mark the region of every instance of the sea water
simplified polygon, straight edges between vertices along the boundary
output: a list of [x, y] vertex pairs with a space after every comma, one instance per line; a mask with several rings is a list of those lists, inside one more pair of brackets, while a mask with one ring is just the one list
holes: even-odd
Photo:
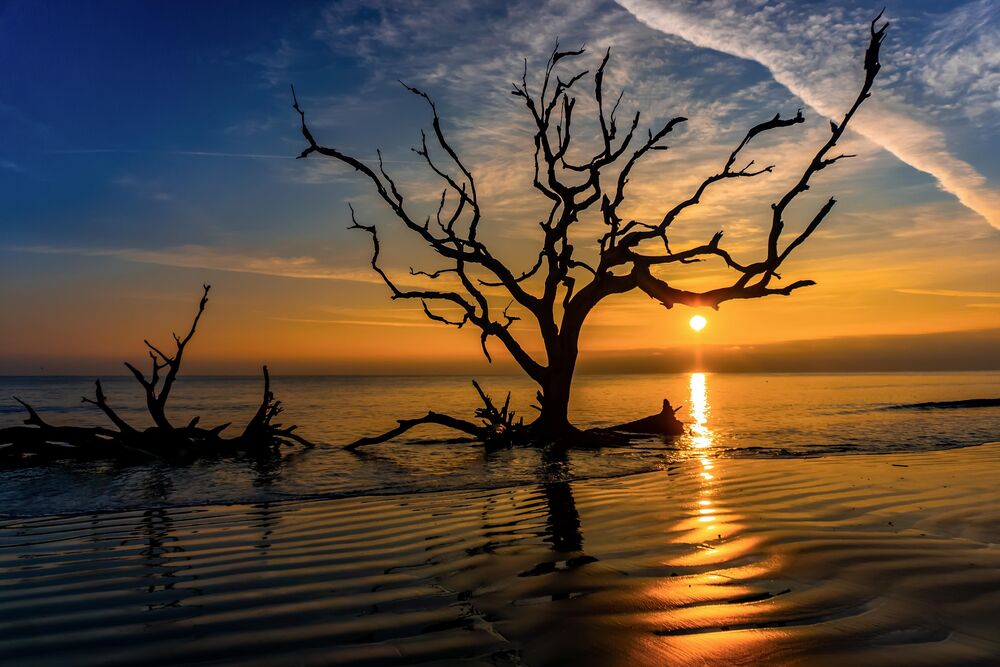
[[[0, 515], [27, 516], [198, 504], [248, 503], [272, 500], [483, 488], [621, 475], [666, 468], [687, 457], [790, 457], [919, 451], [968, 446], [1000, 440], [1000, 407], [966, 408], [951, 403], [969, 399], [1000, 397], [1000, 372], [969, 373], [821, 374], [742, 374], [594, 375], [577, 377], [571, 408], [572, 419], [579, 427], [605, 426], [658, 412], [663, 398], [669, 399], [689, 429], [677, 438], [649, 438], [630, 445], [571, 452], [564, 458], [539, 449], [510, 449], [485, 454], [480, 445], [446, 442], [457, 434], [431, 427], [411, 431], [395, 441], [348, 453], [340, 446], [394, 427], [396, 419], [420, 416], [430, 409], [470, 419], [479, 399], [466, 376], [273, 376], [272, 388], [286, 409], [278, 421], [299, 424], [298, 433], [318, 444], [314, 450], [287, 449], [282, 457], [204, 460], [184, 465], [156, 462], [122, 465], [111, 462], [69, 462], [52, 466], [0, 469]], [[51, 424], [106, 425], [99, 410], [79, 399], [94, 392], [90, 377], [0, 377], [0, 427], [20, 424], [25, 414], [11, 396], [28, 401]], [[232, 421], [231, 433], [237, 434], [261, 401], [260, 377], [187, 377], [175, 385], [167, 412], [180, 425], [199, 414], [203, 427]], [[109, 401], [125, 419], [139, 426], [149, 425], [139, 389], [132, 378], [116, 377], [102, 380]], [[530, 422], [536, 388], [524, 377], [489, 376], [480, 382], [498, 403], [511, 391], [513, 408]], [[919, 406], [930, 401], [941, 404], [932, 408]]]

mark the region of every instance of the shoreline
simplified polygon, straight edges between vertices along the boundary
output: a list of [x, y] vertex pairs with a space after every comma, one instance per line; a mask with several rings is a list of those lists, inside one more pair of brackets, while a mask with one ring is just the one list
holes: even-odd
[[[209, 500], [198, 502], [168, 503], [119, 508], [84, 510], [76, 512], [37, 514], [6, 514], [0, 511], [0, 530], [4, 523], [51, 518], [72, 518], [141, 512], [151, 510], [179, 510], [210, 507], [225, 508], [252, 508], [263, 503], [270, 505], [289, 503], [300, 503], [437, 494], [499, 491], [532, 488], [542, 484], [611, 481], [658, 473], [687, 462], [695, 454], [690, 454], [686, 457], [665, 462], [662, 467], [648, 470], [630, 471], [607, 475], [589, 475], [549, 481], [524, 481], [486, 486], [474, 486], [458, 488], [432, 488], [423, 490], [340, 492], [298, 495], [290, 497], [228, 502]], [[712, 457], [723, 461], [736, 460], [765, 461], [838, 459], [853, 457], [918, 456], [960, 450], [1000, 445], [1000, 440], [990, 440], [976, 444], [959, 444], [912, 452], [876, 451], [857, 453], [848, 451], [834, 452], [765, 455], [755, 454]], [[753, 450], [749, 447], [724, 450], [728, 452]], [[662, 451], [679, 451], [692, 452], [687, 448], [678, 448], [674, 450], [663, 449]]]

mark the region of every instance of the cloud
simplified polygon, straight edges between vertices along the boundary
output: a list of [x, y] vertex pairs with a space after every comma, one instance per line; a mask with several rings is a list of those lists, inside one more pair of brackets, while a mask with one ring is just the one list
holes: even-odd
[[964, 114], [975, 121], [981, 121], [1000, 110], [1000, 22], [996, 21], [997, 9], [994, 0], [980, 0], [960, 7], [942, 16], [938, 22], [938, 26], [927, 38], [917, 54], [917, 75], [931, 92], [946, 103], [959, 100], [958, 105]]
[[224, 133], [232, 135], [249, 136], [258, 134], [267, 131], [275, 126], [275, 120], [271, 117], [261, 119], [252, 118], [231, 124], [224, 129]]
[[67, 155], [108, 154], [133, 154], [202, 157], [260, 159], [271, 159], [290, 160], [295, 159], [296, 155], [265, 154], [191, 150], [157, 151], [134, 149], [104, 148], [93, 148], [89, 149], [64, 149], [43, 151], [42, 153]]
[[16, 128], [15, 132], [22, 132], [31, 135], [32, 139], [39, 138], [49, 138], [52, 133], [50, 127], [38, 121], [32, 116], [10, 103], [0, 100], [0, 120], [8, 130], [12, 126]]
[[[558, 76], [589, 69], [591, 73], [578, 84], [572, 156], [578, 159], [599, 147], [592, 73], [606, 47], [614, 49], [605, 80], [607, 96], [624, 89], [621, 117], [642, 110], [640, 137], [648, 126], [658, 126], [676, 114], [694, 119], [671, 136], [671, 143], [683, 143], [683, 164], [669, 164], [670, 169], [644, 173], [629, 201], [646, 201], [637, 189], [644, 183], [655, 193], [659, 208], [645, 207], [643, 212], [656, 216], [694, 189], [686, 180], [682, 189], [677, 180], [699, 168], [702, 178], [716, 171], [750, 124], [760, 98], [775, 100], [794, 111], [792, 97], [771, 80], [732, 83], [751, 65], [689, 46], [678, 38], [668, 38], [636, 22], [630, 14], [614, 4], [598, 0], [556, 0], [547, 3], [511, 2], [498, 11], [461, 4], [442, 12], [435, 3], [419, 0], [404, 10], [392, 2], [349, 0], [332, 4], [324, 13], [324, 24], [317, 33], [332, 49], [361, 58], [371, 77], [359, 93], [323, 106], [310, 100], [309, 107], [347, 109], [360, 105], [358, 100], [381, 98], [383, 105], [415, 104], [395, 82], [398, 77], [431, 93], [442, 114], [445, 133], [475, 175], [479, 197], [490, 218], [489, 232], [507, 238], [537, 237], [537, 222], [546, 216], [549, 201], [532, 189], [533, 121], [522, 103], [510, 95], [510, 81], [519, 77], [524, 58], [528, 60], [528, 84], [537, 95], [544, 64], [557, 40], [566, 47], [586, 44], [586, 56], [563, 64]], [[325, 183], [344, 175], [355, 181], [356, 176], [338, 165], [301, 169], [299, 179], [309, 183]], [[419, 125], [429, 122], [429, 112], [416, 105], [418, 117], [412, 121], [412, 139], [403, 139], [403, 146], [416, 139]], [[424, 191], [437, 195], [426, 179], [405, 190], [409, 199]], [[650, 167], [674, 160], [674, 152], [650, 156]], [[602, 230], [583, 224], [574, 229], [588, 239]], [[337, 143], [339, 127], [321, 134], [328, 143]], [[717, 85], [715, 73], [724, 73], [728, 79], [724, 86]], [[353, 112], [354, 124], [366, 120], [362, 112]], [[801, 155], [800, 145], [796, 142], [788, 151]], [[340, 143], [358, 140], [352, 131]], [[493, 45], [484, 52], [482, 43]]]
[[442, 325], [439, 323], [414, 321], [413, 322], [378, 320], [334, 319], [286, 318], [288, 317], [271, 317], [272, 320], [284, 322], [314, 324], [348, 325], [371, 326], [400, 327], [405, 328], [438, 328]]
[[381, 279], [366, 268], [346, 269], [330, 267], [309, 256], [288, 257], [274, 256], [257, 256], [221, 251], [207, 246], [197, 245], [178, 246], [157, 250], [126, 248], [91, 248], [36, 245], [32, 246], [9, 246], [2, 248], [7, 251], [43, 254], [109, 257], [127, 261], [183, 268], [203, 269], [274, 276], [288, 278], [324, 280], [337, 280], [381, 284]]
[[158, 179], [145, 179], [137, 177], [131, 174], [124, 174], [112, 179], [112, 183], [119, 187], [130, 191], [141, 197], [160, 202], [174, 201], [174, 196], [170, 193], [165, 191]]
[[[839, 121], [858, 85], [858, 37], [867, 34], [866, 16], [837, 7], [826, 6], [825, 12], [791, 11], [781, 3], [772, 5], [725, 0], [709, 3], [686, 1], [666, 3], [653, 0], [616, 0], [619, 4], [648, 26], [667, 34], [678, 36], [700, 47], [712, 49], [762, 64], [774, 79], [822, 115]], [[852, 124], [853, 129], [909, 165], [934, 177], [942, 189], [956, 196], [964, 205], [978, 213], [995, 227], [1000, 228], [1000, 197], [971, 165], [952, 155], [940, 130], [920, 119], [922, 113], [882, 86]], [[976, 68], [958, 68], [963, 74]], [[884, 54], [884, 60], [891, 60], [891, 54]]]
[[289, 68], [300, 56], [300, 52], [286, 39], [282, 39], [275, 48], [249, 56], [246, 60], [261, 67], [261, 74], [266, 83], [272, 86], [287, 83], [287, 72]]
[[898, 292], [907, 294], [952, 297], [987, 298], [1000, 298], [1000, 292], [980, 291], [951, 290], [945, 289], [918, 289], [904, 288], [895, 290]]

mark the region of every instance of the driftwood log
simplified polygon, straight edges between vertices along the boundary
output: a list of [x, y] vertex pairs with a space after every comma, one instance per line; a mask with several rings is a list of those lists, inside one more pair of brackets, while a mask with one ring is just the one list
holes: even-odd
[[684, 431], [684, 424], [676, 416], [676, 412], [681, 408], [673, 408], [668, 399], [663, 399], [661, 413], [619, 425], [605, 430], [614, 431], [630, 434], [682, 435]]
[[100, 409], [115, 428], [53, 425], [45, 421], [32, 406], [17, 397], [13, 397], [28, 413], [25, 425], [0, 429], [0, 464], [34, 464], [66, 459], [188, 459], [210, 456], [273, 452], [284, 445], [298, 445], [309, 448], [314, 445], [295, 433], [296, 426], [283, 426], [273, 421], [284, 410], [271, 392], [268, 366], [263, 366], [263, 394], [258, 409], [239, 435], [227, 438], [221, 434], [232, 424], [227, 423], [207, 428], [199, 426], [200, 417], [195, 417], [183, 426], [174, 425], [167, 417], [166, 408], [171, 391], [179, 374], [184, 353], [195, 332], [208, 301], [210, 286], [205, 284], [197, 312], [187, 334], [183, 337], [173, 334], [175, 349], [170, 355], [147, 340], [151, 367], [148, 377], [130, 362], [125, 365], [142, 388], [153, 427], [141, 429], [129, 424], [109, 404], [100, 380], [96, 380], [94, 398], [83, 396], [82, 401]]

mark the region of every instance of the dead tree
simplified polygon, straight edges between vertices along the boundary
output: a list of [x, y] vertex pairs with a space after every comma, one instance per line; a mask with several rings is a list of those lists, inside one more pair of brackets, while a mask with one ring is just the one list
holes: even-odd
[[[625, 220], [620, 213], [632, 171], [648, 155], [667, 148], [663, 141], [686, 118], [676, 117], [641, 135], [639, 111], [621, 126], [617, 115], [621, 96], [609, 107], [603, 83], [611, 50], [605, 53], [593, 77], [599, 140], [586, 161], [574, 162], [569, 156], [575, 120], [576, 91], [587, 70], [564, 76], [556, 71], [583, 54], [585, 50], [553, 51], [546, 64], [539, 89], [530, 89], [526, 70], [510, 92], [524, 104], [534, 131], [534, 187], [550, 204], [546, 218], [540, 221], [541, 246], [535, 264], [522, 274], [510, 269], [478, 235], [485, 213], [481, 208], [473, 175], [446, 137], [435, 104], [427, 93], [404, 84], [405, 88], [427, 102], [431, 115], [432, 141], [423, 132], [420, 146], [412, 149], [443, 184], [435, 215], [425, 217], [415, 210], [385, 168], [380, 151], [374, 168], [355, 156], [317, 143], [293, 90], [293, 107], [301, 119], [301, 131], [307, 143], [299, 158], [318, 155], [337, 160], [361, 173], [403, 226], [449, 264], [444, 269], [410, 272], [427, 280], [427, 288], [403, 289], [379, 264], [379, 236], [375, 226], [359, 223], [351, 207], [351, 227], [369, 234], [373, 243], [372, 267], [389, 288], [392, 299], [418, 300], [430, 320], [461, 328], [469, 324], [479, 329], [484, 356], [491, 361], [488, 340], [497, 339], [523, 371], [539, 385], [540, 415], [531, 425], [533, 435], [547, 440], [577, 433], [568, 418], [568, 405], [582, 326], [593, 309], [607, 297], [639, 289], [669, 309], [677, 305], [716, 308], [726, 301], [790, 294], [815, 282], [805, 279], [779, 285], [781, 264], [826, 220], [836, 202], [832, 198], [822, 204], [802, 231], [788, 239], [784, 233], [788, 206], [807, 190], [815, 174], [851, 155], [832, 153], [861, 104], [868, 98], [880, 68], [879, 53], [888, 23], [876, 28], [881, 14], [870, 25], [870, 39], [863, 61], [864, 79], [856, 99], [839, 122], [830, 122], [830, 133], [793, 186], [770, 207], [770, 230], [760, 258], [741, 262], [722, 246], [722, 230], [703, 244], [680, 250], [670, 248], [671, 225], [717, 183], [763, 175], [775, 168], [739, 160], [742, 152], [758, 135], [802, 124], [801, 110], [789, 118], [778, 114], [750, 128], [716, 173], [704, 179], [689, 196], [652, 221]], [[660, 270], [711, 259], [723, 263], [734, 274], [732, 282], [701, 292], [675, 288]], [[532, 318], [544, 344], [544, 359], [527, 351], [510, 328], [517, 319], [508, 306], [499, 310], [483, 288], [503, 288], [507, 301]], [[598, 213], [607, 227], [593, 252], [582, 257], [570, 234], [585, 213]], [[434, 413], [422, 419], [401, 422], [396, 434], [418, 424], [430, 422], [467, 430]], [[441, 306], [459, 310], [458, 317], [443, 316]], [[435, 289], [431, 284], [451, 280], [451, 289]]]
[[14, 397], [29, 413], [24, 426], [0, 429], [0, 464], [31, 464], [71, 458], [94, 459], [112, 458], [117, 459], [186, 459], [216, 455], [272, 452], [284, 445], [300, 445], [311, 448], [313, 444], [294, 433], [296, 425], [285, 427], [272, 421], [283, 409], [270, 390], [270, 379], [267, 366], [263, 366], [264, 389], [261, 402], [254, 416], [239, 436], [224, 439], [221, 435], [229, 423], [206, 429], [198, 426], [199, 417], [194, 417], [185, 427], [170, 423], [166, 413], [167, 402], [179, 372], [186, 347], [193, 337], [208, 300], [210, 285], [204, 285], [202, 298], [188, 333], [182, 338], [174, 334], [175, 351], [169, 355], [145, 339], [151, 363], [149, 378], [128, 361], [125, 365], [143, 389], [147, 410], [153, 423], [152, 427], [141, 429], [132, 426], [109, 405], [100, 380], [95, 380], [95, 397], [82, 396], [82, 401], [100, 409], [117, 430], [99, 427], [57, 426], [45, 422], [33, 408], [21, 399]]

